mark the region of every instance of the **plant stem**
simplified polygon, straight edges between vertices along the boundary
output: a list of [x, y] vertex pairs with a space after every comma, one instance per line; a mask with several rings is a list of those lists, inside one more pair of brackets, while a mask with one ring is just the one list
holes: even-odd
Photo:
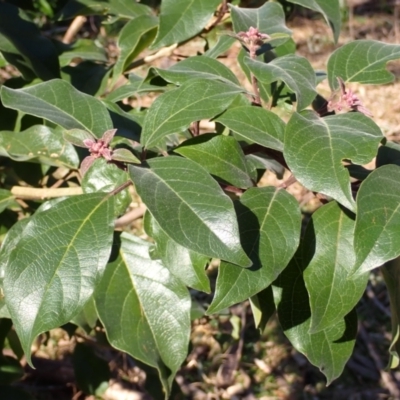
[[35, 199], [56, 198], [65, 196], [78, 195], [82, 194], [83, 192], [81, 187], [56, 188], [37, 188], [17, 186], [13, 186], [11, 189], [11, 192], [15, 197], [25, 199]]
[[[261, 99], [259, 91], [258, 81], [254, 74], [252, 72], [251, 74], [251, 81], [253, 89], [254, 95], [254, 104], [260, 106], [261, 106]], [[250, 48], [249, 51], [249, 55], [251, 59], [255, 60], [256, 58], [256, 49], [254, 48]]]
[[111, 197], [116, 195], [134, 183], [130, 180], [127, 181], [123, 183], [123, 184], [119, 186], [115, 189], [108, 193], [107, 198]]

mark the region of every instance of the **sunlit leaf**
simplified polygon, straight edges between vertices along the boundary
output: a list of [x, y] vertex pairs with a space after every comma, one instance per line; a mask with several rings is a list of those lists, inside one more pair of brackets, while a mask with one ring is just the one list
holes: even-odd
[[158, 97], [151, 105], [146, 116], [141, 137], [141, 141], [142, 145], [148, 148], [157, 144], [166, 136], [172, 133], [180, 133], [189, 127], [190, 123], [203, 119], [209, 119], [227, 109], [237, 94], [244, 90], [234, 85], [214, 80], [198, 79], [192, 79], [176, 89], [171, 90]]
[[331, 327], [341, 322], [344, 317], [354, 308], [365, 290], [369, 274], [363, 274], [356, 277], [352, 276], [352, 270], [355, 260], [355, 254], [353, 244], [355, 217], [341, 208], [336, 202], [332, 201], [315, 212], [309, 224], [305, 241], [305, 258], [311, 259], [304, 272], [304, 278], [310, 300], [311, 314], [311, 332], [315, 333]]
[[220, 264], [214, 298], [207, 312], [209, 314], [213, 313], [240, 302], [256, 294], [270, 285], [287, 265], [297, 248], [300, 236], [301, 214], [296, 200], [288, 192], [271, 187], [249, 189], [241, 196], [240, 201], [236, 206], [242, 243], [244, 249], [254, 264], [247, 270], [225, 262]]
[[158, 369], [160, 378], [168, 396], [175, 374], [186, 357], [190, 331], [190, 313], [191, 303], [189, 294], [183, 283], [158, 261], [150, 259], [149, 254], [151, 244], [124, 232], [115, 243], [111, 261], [107, 266], [104, 276], [96, 292], [96, 304], [100, 319], [106, 330], [108, 339], [114, 347], [125, 352], [151, 366]]
[[400, 199], [400, 188], [398, 184], [400, 177], [400, 167], [396, 165], [385, 165], [373, 171], [361, 185], [357, 197], [357, 212], [354, 243], [356, 254], [356, 261], [354, 267], [358, 274], [371, 270], [400, 255], [400, 238], [398, 229], [400, 222], [400, 211], [399, 207]]
[[79, 163], [79, 158], [73, 146], [63, 138], [63, 129], [54, 129], [41, 125], [35, 125], [24, 131], [19, 132], [3, 131], [0, 132], [0, 154], [17, 161], [32, 161], [47, 165], [62, 166], [73, 169], [78, 167]]
[[153, 50], [161, 47], [170, 45], [175, 43], [179, 43], [196, 35], [207, 25], [220, 3], [220, 0], [163, 0], [161, 4], [160, 20], [160, 24], [157, 36], [152, 46]]
[[104, 271], [111, 248], [114, 211], [113, 198], [105, 198], [104, 194], [95, 194], [75, 196], [56, 203], [50, 208], [32, 216], [20, 234], [18, 242], [11, 241], [12, 248], [1, 248], [9, 255], [5, 267], [4, 292], [7, 305], [29, 364], [31, 364], [31, 344], [38, 334], [66, 323], [81, 311], [91, 296]]
[[[185, 142], [173, 151], [200, 164], [211, 174], [239, 188], [248, 188], [255, 185], [250, 178], [245, 156], [240, 146], [235, 138], [222, 135], [208, 135], [206, 134]], [[208, 163], [203, 163], [206, 158]]]
[[174, 240], [181, 245], [198, 253], [211, 257], [220, 258], [244, 267], [250, 266], [251, 262], [244, 252], [240, 244], [238, 226], [232, 202], [223, 192], [215, 180], [198, 164], [190, 160], [179, 157], [170, 156], [163, 158], [148, 160], [148, 168], [129, 166], [129, 172], [139, 194], [153, 216], [164, 231]]
[[384, 84], [394, 81], [394, 75], [386, 69], [386, 64], [390, 61], [400, 59], [400, 45], [392, 44], [387, 44], [382, 42], [370, 40], [357, 40], [344, 45], [332, 53], [327, 63], [329, 85], [333, 90], [338, 88], [337, 76], [345, 82], [357, 82], [365, 84]]
[[13, 89], [3, 86], [1, 89], [1, 98], [5, 106], [17, 110], [36, 116], [44, 118], [61, 126], [66, 129], [82, 129], [91, 132], [97, 137], [101, 137], [104, 131], [113, 127], [110, 116], [105, 106], [98, 100], [93, 97], [77, 91], [72, 85], [62, 80], [51, 80], [51, 81], [20, 89]]
[[274, 113], [260, 107], [244, 106], [240, 107], [230, 108], [214, 120], [219, 122], [231, 130], [235, 132], [236, 137], [252, 143], [257, 143], [265, 147], [275, 149], [279, 151], [283, 151], [283, 145], [285, 126], [284, 122]]
[[314, 113], [310, 111], [299, 113], [294, 113], [288, 123], [285, 134], [285, 146], [284, 153], [285, 159], [290, 169], [299, 182], [312, 191], [319, 192], [332, 197], [350, 210], [355, 210], [355, 204], [352, 196], [349, 173], [342, 163], [346, 159], [355, 164], [361, 165], [369, 163], [375, 155], [383, 136], [378, 126], [369, 118], [360, 113], [347, 113], [320, 118]]

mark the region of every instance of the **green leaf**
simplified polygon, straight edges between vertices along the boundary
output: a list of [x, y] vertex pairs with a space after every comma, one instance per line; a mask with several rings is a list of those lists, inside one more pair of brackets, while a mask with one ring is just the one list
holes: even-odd
[[293, 3], [298, 4], [302, 6], [321, 13], [324, 17], [327, 23], [332, 29], [334, 35], [334, 39], [337, 44], [341, 28], [342, 13], [340, 7], [340, 2], [335, 0], [331, 1], [321, 0], [287, 0]]
[[210, 20], [220, 3], [220, 0], [163, 0], [161, 4], [160, 24], [157, 36], [151, 48], [156, 49], [176, 43], [180, 43], [200, 33]]
[[305, 241], [307, 256], [310, 261], [304, 272], [304, 278], [310, 300], [311, 314], [310, 333], [322, 331], [339, 323], [354, 308], [361, 297], [367, 285], [369, 274], [365, 274], [355, 277], [351, 276], [355, 258], [353, 243], [355, 221], [353, 216], [341, 208], [336, 202], [332, 201], [319, 209], [314, 213], [308, 227]]
[[397, 368], [400, 363], [400, 343], [399, 339], [400, 325], [400, 294], [398, 289], [400, 282], [400, 260], [398, 257], [386, 263], [381, 269], [387, 288], [389, 294], [391, 313], [392, 335], [392, 340], [389, 351], [390, 353], [390, 359], [388, 365], [389, 368]]
[[234, 132], [238, 138], [252, 143], [256, 143], [268, 148], [271, 148], [279, 151], [283, 151], [283, 145], [285, 126], [284, 122], [278, 116], [272, 112], [259, 107], [245, 106], [241, 107], [230, 108], [214, 120], [219, 122]]
[[95, 352], [95, 348], [87, 344], [78, 342], [75, 346], [72, 356], [72, 360], [76, 381], [78, 386], [85, 394], [89, 394], [98, 397], [102, 396], [108, 387], [108, 382], [111, 377], [110, 369], [108, 363], [104, 358], [100, 358]]
[[73, 146], [64, 139], [62, 129], [53, 129], [43, 125], [35, 125], [21, 132], [0, 131], [0, 155], [8, 157], [16, 161], [32, 161], [47, 165], [58, 166], [63, 166], [72, 169], [78, 168], [79, 162], [79, 158]]
[[273, 297], [272, 287], [268, 285], [268, 287], [250, 298], [250, 304], [253, 315], [255, 326], [261, 333], [265, 330], [266, 325], [276, 310]]
[[209, 257], [220, 258], [246, 268], [252, 264], [241, 247], [237, 222], [232, 202], [229, 197], [225, 195], [215, 180], [198, 164], [190, 160], [179, 157], [170, 156], [163, 158], [153, 159], [148, 161], [149, 168], [144, 168], [129, 166], [129, 171], [138, 193], [159, 225], [171, 238], [182, 246]]
[[13, 357], [4, 355], [0, 355], [0, 386], [5, 385], [9, 385], [14, 382], [20, 380], [24, 375], [24, 370], [21, 365], [19, 361]]
[[375, 170], [363, 181], [358, 192], [357, 199], [357, 213], [354, 242], [356, 257], [354, 268], [358, 273], [362, 273], [371, 270], [400, 255], [400, 237], [398, 233], [398, 227], [400, 223], [400, 211], [399, 207], [400, 199], [400, 188], [397, 181], [400, 177], [400, 167], [396, 165], [386, 165]]
[[153, 85], [144, 82], [144, 79], [133, 74], [129, 74], [129, 83], [119, 87], [111, 92], [106, 96], [106, 99], [111, 102], [117, 102], [126, 98], [133, 97], [139, 98], [140, 93], [165, 91], [166, 89], [165, 87]]
[[96, 61], [98, 62], [105, 63], [108, 61], [107, 54], [104, 48], [99, 46], [96, 42], [90, 39], [78, 39], [73, 43], [69, 45], [62, 44], [58, 44], [61, 48], [62, 54], [60, 54], [59, 58], [61, 66], [65, 66], [69, 64], [73, 60], [77, 58], [84, 60]]
[[251, 188], [244, 193], [236, 205], [242, 244], [244, 249], [254, 264], [251, 268], [243, 269], [225, 262], [220, 264], [214, 298], [206, 314], [211, 314], [251, 297], [268, 287], [278, 276], [289, 262], [296, 250], [299, 243], [301, 222], [301, 214], [297, 202], [293, 196], [283, 190], [278, 190], [274, 187], [266, 187], [262, 188]]
[[[127, 173], [113, 164], [108, 162], [103, 158], [97, 158], [82, 179], [81, 185], [84, 193], [95, 193], [99, 192], [108, 193], [117, 188], [130, 179]], [[128, 207], [132, 199], [128, 189], [125, 189], [114, 196], [114, 204], [115, 208], [114, 215], [117, 216], [123, 214]]]
[[357, 40], [346, 44], [333, 52], [330, 57], [327, 64], [329, 85], [333, 90], [338, 88], [337, 76], [345, 82], [357, 82], [365, 84], [384, 84], [392, 82], [395, 76], [385, 68], [389, 61], [400, 59], [400, 45], [391, 44], [370, 40]]
[[0, 251], [0, 318], [11, 318], [5, 301], [4, 290], [4, 283], [5, 271], [11, 252], [17, 245], [19, 241], [21, 235], [26, 226], [31, 218], [28, 217], [17, 222], [13, 225], [7, 233], [2, 243]]
[[22, 89], [13, 89], [3, 86], [1, 89], [1, 98], [5, 106], [25, 113], [44, 118], [61, 126], [66, 129], [82, 129], [92, 133], [97, 137], [100, 138], [105, 130], [113, 128], [110, 116], [105, 106], [98, 100], [90, 96], [77, 91], [71, 84], [61, 80], [53, 80], [48, 82], [42, 83]]
[[[25, 79], [32, 79], [36, 76], [43, 80], [48, 80], [60, 77], [60, 67], [55, 46], [49, 38], [42, 36], [38, 28], [29, 18], [22, 9], [8, 3], [0, 2], [0, 37], [0, 49], [7, 60], [18, 68], [22, 66], [21, 71], [24, 75]], [[34, 75], [28, 72], [32, 71]]]
[[[15, 198], [9, 190], [4, 189], [0, 189], [0, 213], [2, 212], [8, 207], [15, 202]], [[1, 132], [0, 134], [1, 136]]]
[[107, 0], [106, 2], [101, 0], [69, 0], [68, 2], [60, 12], [57, 19], [70, 19], [80, 15], [114, 15], [121, 18], [134, 18], [144, 14], [151, 14], [151, 9], [145, 5], [129, 0]]
[[269, 44], [275, 47], [280, 45], [287, 41], [292, 31], [285, 26], [285, 15], [281, 4], [273, 2], [267, 2], [262, 7], [256, 8], [241, 8], [233, 6], [230, 6], [231, 15], [233, 26], [235, 33], [246, 32], [251, 27], [257, 28], [261, 33], [265, 33], [269, 35], [278, 34], [283, 34], [284, 36], [270, 41]]
[[113, 68], [113, 78], [110, 87], [114, 86], [117, 81], [130, 64], [140, 52], [144, 50], [153, 40], [156, 34], [156, 28], [158, 24], [158, 18], [148, 15], [141, 15], [127, 23], [122, 29], [119, 35], [117, 44], [120, 51], [118, 58]]
[[91, 296], [103, 273], [110, 251], [112, 239], [114, 210], [113, 199], [97, 193], [72, 197], [56, 203], [50, 208], [35, 214], [27, 223], [20, 235], [18, 242], [12, 241], [12, 248], [2, 248], [2, 252], [9, 253], [5, 268], [4, 291], [6, 302], [28, 362], [31, 366], [31, 344], [38, 334], [66, 323], [81, 311]]
[[83, 329], [89, 335], [96, 325], [97, 320], [98, 316], [93, 295], [85, 305], [81, 312], [72, 318], [71, 322], [76, 325]]
[[229, 84], [234, 84], [240, 87], [240, 84], [235, 74], [230, 69], [220, 62], [209, 57], [203, 56], [192, 56], [180, 62], [167, 69], [154, 68], [155, 72], [165, 80], [173, 83], [179, 86], [188, 81], [198, 78], [213, 80], [217, 79], [225, 82]]
[[176, 89], [171, 90], [161, 95], [154, 101], [149, 109], [145, 119], [141, 139], [141, 144], [147, 148], [157, 145], [164, 137], [172, 133], [178, 133], [183, 131], [189, 127], [190, 123], [204, 119], [209, 119], [226, 110], [235, 98], [235, 95], [244, 90], [232, 85], [214, 80], [196, 79], [192, 79]]
[[159, 225], [149, 212], [146, 212], [144, 220], [145, 231], [155, 242], [155, 251], [152, 255], [152, 259], [161, 259], [163, 265], [187, 286], [203, 292], [210, 293], [210, 283], [205, 268], [209, 258], [188, 249], [180, 245], [174, 241], [163, 231]]
[[121, 161], [119, 162], [129, 163], [140, 164], [141, 162], [132, 152], [125, 148], [117, 148], [119, 149], [114, 149], [112, 153], [112, 160]]
[[107, 266], [104, 276], [96, 292], [96, 304], [100, 319], [106, 329], [107, 337], [113, 347], [126, 352], [132, 356], [153, 367], [158, 369], [167, 397], [170, 391], [175, 374], [186, 357], [190, 332], [190, 313], [191, 303], [189, 294], [183, 283], [158, 261], [149, 259], [149, 252], [151, 244], [129, 234], [122, 233], [119, 239], [121, 244], [116, 243], [111, 262]]
[[245, 63], [257, 79], [264, 84], [269, 84], [279, 80], [284, 81], [288, 88], [296, 94], [297, 104], [297, 110], [300, 111], [310, 105], [315, 98], [317, 94], [315, 89], [316, 85], [316, 78], [315, 73], [311, 65], [307, 59], [296, 55], [291, 54], [277, 58], [268, 63], [265, 63], [257, 60], [253, 60], [248, 57], [245, 58]]
[[370, 162], [375, 155], [383, 136], [379, 127], [369, 118], [360, 113], [353, 112], [320, 118], [314, 113], [310, 111], [293, 114], [286, 127], [284, 157], [290, 169], [299, 182], [312, 191], [319, 192], [332, 197], [347, 208], [354, 211], [355, 205], [351, 191], [349, 174], [342, 162], [345, 159], [351, 160], [352, 163], [361, 165]]
[[357, 315], [354, 310], [335, 325], [317, 333], [310, 333], [311, 315], [308, 296], [302, 274], [304, 268], [301, 264], [301, 260], [294, 258], [273, 285], [274, 298], [281, 326], [285, 334], [296, 349], [307, 357], [310, 362], [319, 368], [322, 373], [326, 376], [328, 385], [335, 379], [340, 376], [353, 350], [357, 333]]
[[[250, 177], [244, 153], [235, 138], [223, 135], [205, 134], [186, 141], [173, 151], [196, 162], [201, 165], [211, 174], [237, 187], [246, 189], [255, 185]], [[206, 164], [203, 160], [207, 160]]]
[[222, 35], [218, 38], [218, 42], [211, 48], [206, 51], [203, 55], [204, 56], [212, 58], [216, 58], [228, 51], [236, 40], [234, 37], [226, 35]]

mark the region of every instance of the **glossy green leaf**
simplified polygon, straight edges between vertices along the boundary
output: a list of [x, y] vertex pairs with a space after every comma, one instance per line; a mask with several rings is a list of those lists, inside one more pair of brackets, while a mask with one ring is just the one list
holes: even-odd
[[[84, 60], [89, 60], [104, 63], [108, 62], [107, 54], [104, 48], [99, 46], [95, 41], [88, 39], [78, 39], [73, 43], [69, 45], [62, 45], [62, 53], [59, 57], [60, 63], [62, 66], [66, 66], [73, 60], [77, 58]], [[61, 47], [60, 43], [57, 45]]]
[[267, 84], [280, 80], [284, 82], [288, 87], [292, 91], [296, 94], [297, 104], [297, 110], [300, 111], [310, 105], [315, 98], [317, 94], [315, 89], [316, 85], [316, 78], [315, 73], [309, 61], [305, 58], [300, 56], [290, 54], [285, 56], [277, 58], [268, 63], [266, 63], [246, 57], [244, 61], [256, 78], [262, 83]]
[[177, 85], [181, 85], [186, 82], [196, 78], [210, 79], [213, 80], [217, 79], [240, 86], [239, 82], [235, 74], [227, 67], [219, 61], [209, 57], [203, 56], [193, 56], [178, 63], [167, 69], [154, 68], [155, 72], [165, 80], [173, 83]]
[[4, 189], [0, 189], [0, 213], [2, 212], [8, 207], [15, 202], [15, 198], [9, 190]]
[[345, 82], [357, 82], [365, 84], [384, 84], [394, 81], [394, 75], [386, 69], [386, 64], [390, 61], [400, 59], [400, 45], [388, 44], [382, 42], [370, 40], [357, 40], [344, 45], [332, 53], [327, 63], [329, 85], [333, 90], [338, 88], [337, 76]]
[[388, 365], [389, 368], [397, 368], [400, 363], [400, 342], [399, 338], [400, 328], [400, 293], [398, 289], [400, 284], [400, 260], [398, 257], [385, 263], [381, 269], [389, 295], [391, 312], [392, 336], [392, 340], [389, 351], [390, 353], [390, 357]]
[[343, 319], [331, 327], [317, 333], [310, 333], [311, 313], [308, 295], [303, 278], [303, 269], [301, 260], [294, 258], [273, 285], [274, 298], [281, 326], [285, 334], [296, 349], [307, 357], [310, 362], [319, 368], [322, 373], [326, 376], [328, 384], [341, 375], [346, 364], [352, 353], [357, 333], [357, 316], [354, 310]]
[[[0, 50], [8, 61], [13, 64], [18, 68], [22, 66], [21, 71], [26, 79], [32, 79], [36, 76], [43, 80], [48, 80], [60, 77], [60, 68], [57, 51], [54, 45], [50, 39], [42, 35], [40, 31], [23, 10], [13, 5], [6, 2], [0, 2], [0, 37]], [[32, 70], [33, 76], [28, 72]]]
[[114, 149], [112, 153], [112, 160], [121, 161], [119, 162], [129, 163], [140, 164], [141, 162], [132, 152], [125, 148], [117, 148], [119, 149]]
[[[205, 134], [184, 142], [184, 143], [173, 151], [196, 162], [201, 165], [211, 174], [239, 188], [246, 189], [255, 185], [250, 178], [245, 156], [240, 146], [235, 138], [223, 135]], [[207, 160], [206, 164], [203, 160]]]
[[278, 46], [288, 40], [291, 34], [291, 30], [286, 27], [285, 22], [285, 15], [281, 4], [273, 2], [267, 2], [262, 7], [256, 8], [241, 8], [233, 6], [230, 7], [231, 15], [234, 31], [236, 33], [247, 31], [251, 26], [257, 28], [261, 33], [265, 33], [269, 35], [278, 34], [282, 34], [285, 36], [270, 41], [269, 43], [274, 46]]
[[[97, 158], [82, 179], [81, 185], [84, 193], [94, 193], [99, 192], [108, 193], [117, 188], [130, 179], [127, 173], [113, 164], [108, 162], [103, 158]], [[128, 207], [131, 201], [131, 196], [128, 189], [125, 189], [114, 196], [115, 216], [123, 214]]]
[[351, 276], [355, 258], [353, 243], [355, 221], [353, 216], [343, 210], [336, 202], [332, 201], [319, 209], [314, 213], [307, 229], [305, 244], [308, 253], [305, 257], [310, 260], [304, 272], [304, 278], [310, 300], [311, 314], [310, 332], [315, 333], [333, 326], [338, 323], [354, 308], [361, 297], [367, 285], [369, 274], [363, 274], [355, 277]]
[[273, 297], [272, 287], [268, 285], [268, 287], [250, 298], [250, 304], [256, 328], [262, 333], [264, 330], [269, 320], [272, 316], [276, 310]]
[[78, 326], [82, 329], [89, 335], [96, 325], [97, 320], [98, 316], [93, 295], [85, 305], [81, 312], [79, 313], [71, 319], [72, 323]]
[[66, 129], [82, 129], [91, 132], [97, 137], [101, 137], [104, 131], [113, 128], [110, 116], [105, 106], [98, 100], [77, 90], [70, 84], [61, 80], [51, 80], [51, 81], [20, 89], [13, 89], [3, 86], [1, 89], [1, 98], [5, 106], [25, 113], [44, 118], [61, 126]]
[[194, 252], [180, 245], [171, 239], [161, 228], [154, 218], [149, 212], [146, 212], [144, 220], [145, 231], [155, 242], [155, 249], [152, 259], [161, 259], [163, 265], [187, 286], [203, 292], [210, 293], [210, 283], [206, 272], [205, 267], [209, 260], [209, 258]]
[[351, 191], [349, 174], [343, 163], [344, 159], [351, 160], [352, 163], [361, 165], [370, 162], [376, 154], [379, 144], [383, 137], [380, 128], [369, 118], [360, 113], [347, 113], [320, 118], [314, 113], [310, 111], [299, 113], [294, 113], [288, 123], [285, 134], [285, 145], [284, 154], [286, 162], [297, 180], [310, 190], [330, 196], [350, 210], [355, 210], [355, 205]]
[[147, 148], [157, 145], [164, 137], [172, 133], [178, 133], [187, 129], [192, 122], [213, 117], [227, 109], [237, 94], [244, 90], [233, 85], [214, 80], [198, 79], [192, 79], [176, 89], [171, 90], [161, 95], [154, 101], [149, 109], [145, 119], [141, 139], [141, 144]]
[[357, 213], [354, 242], [356, 254], [356, 261], [354, 267], [358, 274], [371, 270], [400, 255], [400, 237], [398, 229], [400, 222], [400, 211], [399, 207], [400, 199], [400, 188], [398, 184], [400, 177], [400, 167], [396, 165], [387, 165], [379, 168], [372, 172], [361, 185], [357, 197]]
[[157, 49], [164, 46], [168, 46], [173, 44], [182, 42], [200, 33], [210, 20], [220, 3], [220, 0], [163, 0], [161, 4], [160, 20], [160, 24], [157, 36], [152, 46], [152, 49]]
[[127, 353], [145, 363], [158, 369], [167, 397], [169, 393], [175, 374], [186, 357], [190, 331], [190, 313], [191, 303], [189, 294], [183, 283], [158, 261], [149, 259], [151, 244], [129, 234], [123, 233], [119, 239], [121, 244], [116, 243], [115, 250], [107, 267], [103, 278], [96, 292], [96, 304], [100, 319], [106, 330], [108, 339], [114, 347]]
[[7, 233], [2, 243], [0, 250], [0, 318], [11, 318], [10, 314], [7, 307], [5, 300], [4, 289], [4, 283], [5, 271], [10, 255], [12, 251], [17, 245], [19, 241], [23, 231], [30, 220], [29, 217], [16, 222]]
[[251, 188], [244, 193], [237, 204], [237, 210], [242, 246], [254, 264], [251, 268], [243, 269], [225, 262], [220, 264], [214, 298], [207, 312], [211, 314], [253, 296], [270, 285], [278, 276], [287, 265], [295, 252], [299, 243], [301, 222], [301, 214], [297, 202], [293, 196], [283, 190], [278, 190], [274, 187], [266, 187], [262, 188]]
[[211, 257], [220, 258], [246, 268], [252, 264], [241, 247], [237, 222], [232, 202], [228, 196], [224, 194], [217, 182], [198, 164], [190, 160], [179, 157], [170, 156], [163, 158], [148, 160], [148, 168], [129, 166], [129, 172], [138, 193], [159, 225], [171, 238], [182, 246], [201, 254]]
[[95, 138], [92, 134], [84, 130], [80, 129], [70, 129], [72, 130], [67, 130], [63, 132], [64, 139], [70, 143], [76, 146], [85, 148], [87, 147], [84, 143], [85, 140], [94, 140]]
[[206, 51], [203, 55], [204, 56], [212, 58], [216, 58], [228, 51], [236, 40], [234, 37], [226, 35], [221, 35], [218, 39], [217, 43], [212, 47]]
[[53, 129], [43, 125], [35, 125], [24, 131], [19, 132], [3, 131], [0, 132], [0, 155], [5, 156], [17, 161], [32, 161], [47, 165], [58, 166], [64, 166], [71, 169], [77, 168], [79, 164], [79, 158], [73, 146], [64, 139], [62, 129]]
[[35, 214], [27, 223], [19, 237], [18, 242], [12, 241], [11, 248], [3, 248], [2, 252], [10, 253], [5, 266], [4, 290], [5, 299], [28, 362], [31, 366], [31, 344], [38, 334], [66, 323], [81, 311], [91, 296], [104, 270], [111, 248], [114, 211], [113, 198], [105, 198], [103, 194], [95, 194], [76, 196], [57, 202], [50, 208]]
[[268, 148], [271, 148], [279, 151], [283, 151], [283, 144], [285, 128], [285, 124], [277, 115], [272, 112], [259, 107], [244, 106], [240, 107], [230, 108], [214, 120], [222, 124], [234, 132], [238, 138], [252, 143], [256, 143]]
[[162, 86], [158, 86], [149, 84], [144, 82], [144, 79], [133, 74], [129, 74], [129, 83], [125, 84], [110, 92], [106, 97], [107, 100], [113, 102], [117, 102], [126, 98], [133, 97], [140, 98], [141, 93], [154, 92], [162, 92], [166, 90], [166, 88]]
[[142, 51], [153, 41], [157, 30], [158, 20], [157, 18], [149, 15], [142, 15], [127, 23], [122, 29], [118, 37], [117, 44], [120, 52], [117, 60], [113, 68], [113, 78], [110, 86], [113, 86], [135, 58]]
[[339, 37], [341, 27], [342, 13], [340, 7], [340, 1], [332, 0], [334, 1], [320, 0], [287, 0], [293, 3], [298, 4], [302, 6], [310, 9], [320, 13], [323, 15], [327, 23], [332, 29], [334, 36], [335, 42], [337, 42]]
[[70, 19], [80, 15], [114, 15], [121, 18], [134, 18], [144, 14], [150, 14], [152, 10], [148, 7], [135, 1], [127, 0], [107, 0], [106, 2], [101, 0], [69, 0], [67, 4], [63, 8], [58, 15], [59, 19]]

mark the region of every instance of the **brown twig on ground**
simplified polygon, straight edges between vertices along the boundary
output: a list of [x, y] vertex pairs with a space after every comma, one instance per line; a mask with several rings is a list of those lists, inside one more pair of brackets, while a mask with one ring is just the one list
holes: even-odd
[[79, 195], [83, 193], [82, 188], [80, 187], [56, 188], [37, 188], [18, 186], [13, 186], [11, 189], [11, 193], [16, 197], [22, 199], [38, 199], [42, 200], [48, 198], [56, 198], [66, 196]]
[[223, 0], [223, 1], [218, 10], [217, 14], [214, 19], [210, 22], [210, 24], [205, 27], [204, 30], [207, 34], [209, 32], [221, 22], [225, 15], [229, 10], [228, 5], [228, 0]]
[[398, 399], [400, 398], [400, 392], [399, 388], [397, 384], [393, 378], [390, 372], [385, 371], [383, 363], [378, 353], [375, 348], [374, 344], [371, 342], [365, 329], [361, 321], [358, 326], [359, 327], [358, 331], [361, 338], [364, 342], [368, 349], [368, 351], [376, 366], [380, 373], [381, 379], [383, 384], [393, 397], [393, 398]]
[[84, 24], [86, 22], [87, 18], [83, 16], [77, 16], [72, 22], [71, 24], [64, 35], [62, 42], [66, 44], [70, 44], [74, 39], [77, 34]]
[[115, 228], [120, 228], [124, 226], [126, 226], [130, 224], [134, 221], [142, 217], [147, 209], [145, 205], [141, 204], [140, 206], [128, 212], [116, 220], [114, 224]]

